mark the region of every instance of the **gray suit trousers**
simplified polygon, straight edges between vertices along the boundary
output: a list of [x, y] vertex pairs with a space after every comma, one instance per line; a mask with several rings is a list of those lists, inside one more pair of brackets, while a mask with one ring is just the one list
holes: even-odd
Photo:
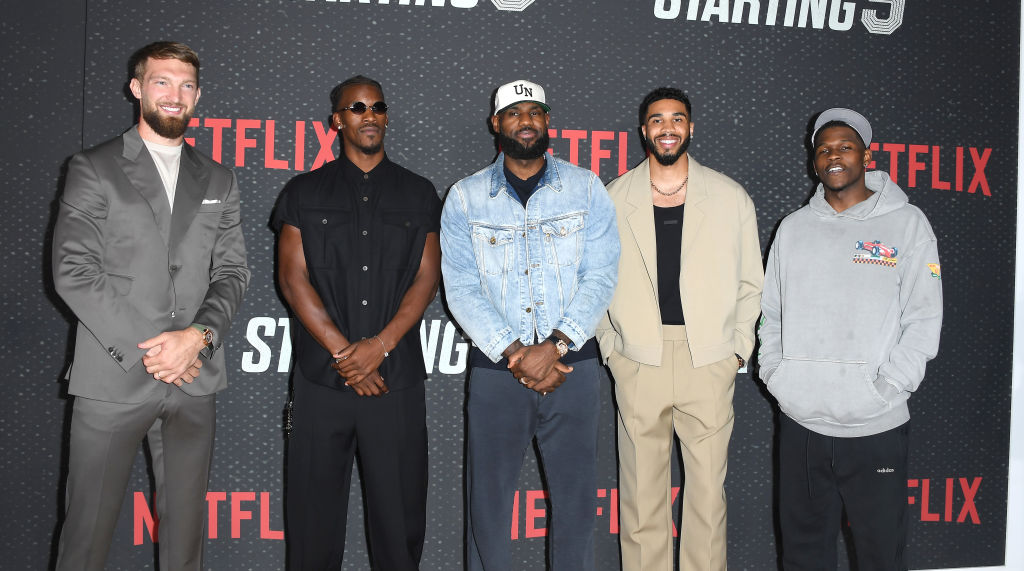
[[57, 571], [103, 570], [139, 444], [149, 431], [158, 496], [153, 505], [174, 507], [169, 510], [160, 510], [158, 532], [160, 569], [164, 571], [201, 570], [205, 531], [206, 495], [215, 428], [215, 395], [190, 396], [174, 385], [164, 385], [156, 384], [143, 402], [130, 404], [108, 402], [79, 397], [75, 399], [70, 436], [70, 455], [66, 497], [67, 511], [61, 534]]

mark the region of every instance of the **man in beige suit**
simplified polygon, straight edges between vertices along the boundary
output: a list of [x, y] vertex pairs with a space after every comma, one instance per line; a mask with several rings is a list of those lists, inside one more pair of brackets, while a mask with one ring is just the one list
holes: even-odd
[[673, 430], [682, 444], [684, 480], [679, 566], [681, 570], [726, 570], [726, 500], [724, 491], [728, 446], [733, 424], [732, 404], [735, 375], [752, 351], [763, 276], [754, 204], [743, 188], [731, 179], [698, 163], [686, 153], [693, 130], [690, 101], [681, 90], [661, 87], [646, 96], [639, 109], [640, 126], [650, 157], [607, 187], [615, 205], [621, 246], [618, 284], [610, 307], [598, 330], [599, 347], [614, 377], [619, 417], [618, 429], [620, 541], [624, 571], [672, 569], [671, 452]]

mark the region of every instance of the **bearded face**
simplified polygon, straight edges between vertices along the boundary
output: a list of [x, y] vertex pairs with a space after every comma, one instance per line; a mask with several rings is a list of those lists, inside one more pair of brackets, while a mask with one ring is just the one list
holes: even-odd
[[549, 146], [549, 137], [548, 133], [549, 117], [546, 111], [538, 103], [527, 101], [509, 106], [494, 117], [492, 124], [497, 135], [500, 147], [507, 157], [520, 160], [531, 160], [543, 157]]
[[[653, 140], [649, 138], [645, 138], [645, 142], [655, 160], [664, 166], [671, 166], [681, 157], [686, 153], [691, 141], [692, 135], [687, 133], [685, 139], [678, 143], [673, 144], [670, 148], [658, 144], [657, 137]], [[669, 135], [662, 135], [662, 137], [673, 137]], [[674, 140], [679, 140], [676, 135]]]
[[150, 59], [146, 62], [142, 78], [131, 79], [130, 86], [133, 94], [140, 101], [140, 130], [144, 135], [147, 130], [156, 136], [168, 140], [167, 144], [180, 143], [194, 112], [200, 93], [196, 68], [191, 64], [175, 59]]
[[[194, 107], [189, 107], [181, 102], [161, 103], [142, 101], [142, 118], [152, 130], [162, 137], [169, 139], [176, 139], [183, 136], [194, 111]], [[182, 110], [174, 114], [168, 114], [167, 108]]]
[[502, 150], [508, 157], [515, 159], [528, 160], [542, 157], [549, 147], [550, 139], [546, 130], [540, 133], [535, 130], [530, 129], [532, 136], [529, 143], [523, 142], [502, 132], [498, 134], [499, 143]]
[[689, 111], [683, 102], [675, 99], [662, 99], [651, 103], [647, 110], [647, 117], [642, 129], [645, 145], [655, 160], [662, 165], [669, 166], [678, 161], [686, 152], [691, 141], [693, 127], [689, 117]]

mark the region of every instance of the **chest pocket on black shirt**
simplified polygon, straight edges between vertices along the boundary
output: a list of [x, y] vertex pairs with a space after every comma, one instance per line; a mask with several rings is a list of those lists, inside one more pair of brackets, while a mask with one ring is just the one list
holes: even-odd
[[349, 261], [353, 246], [351, 234], [355, 219], [352, 211], [348, 209], [332, 208], [316, 208], [303, 212], [302, 229], [303, 246], [308, 264], [314, 267], [344, 267]]
[[382, 210], [380, 214], [381, 226], [384, 235], [378, 237], [380, 249], [382, 266], [387, 269], [407, 269], [411, 264], [417, 266], [422, 255], [423, 239], [426, 233], [426, 213], [414, 210]]

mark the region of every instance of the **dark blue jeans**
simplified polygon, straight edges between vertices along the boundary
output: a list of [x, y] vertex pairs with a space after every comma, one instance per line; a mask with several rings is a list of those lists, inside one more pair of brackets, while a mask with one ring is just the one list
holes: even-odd
[[589, 570], [594, 568], [594, 533], [596, 506], [596, 467], [597, 425], [600, 401], [597, 358], [571, 364], [574, 368], [562, 385], [545, 396], [523, 387], [508, 371], [474, 368], [469, 379], [467, 446], [468, 519], [467, 532], [467, 569], [474, 571], [496, 571], [521, 568], [510, 560], [510, 548], [513, 498], [525, 455], [536, 436], [551, 503], [551, 516], [548, 523], [549, 565], [555, 571]]

